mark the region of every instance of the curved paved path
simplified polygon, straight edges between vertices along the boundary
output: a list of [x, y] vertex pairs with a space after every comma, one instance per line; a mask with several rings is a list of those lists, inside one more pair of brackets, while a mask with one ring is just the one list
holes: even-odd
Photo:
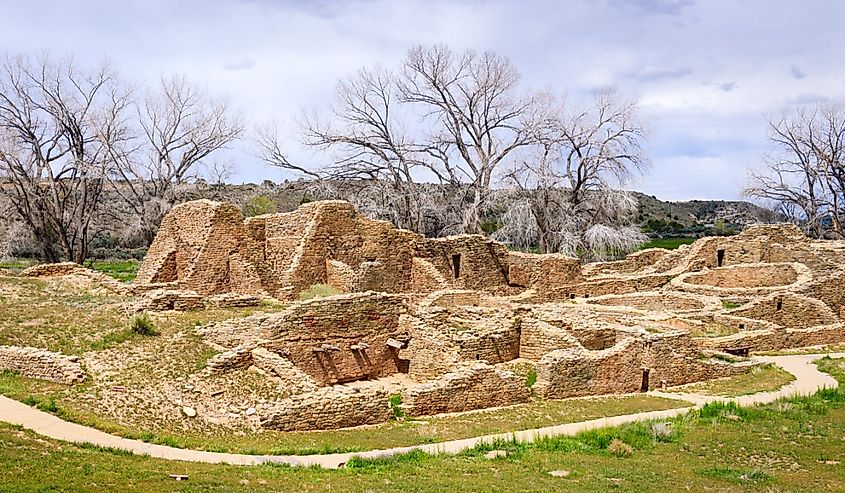
[[[252, 455], [220, 453], [181, 449], [118, 437], [95, 429], [65, 421], [52, 414], [46, 413], [9, 398], [0, 396], [0, 421], [16, 424], [44, 436], [69, 442], [94, 444], [99, 446], [116, 448], [163, 459], [210, 463], [224, 463], [240, 465], [251, 465], [270, 462], [301, 466], [319, 465], [325, 468], [339, 468], [354, 456], [365, 458], [380, 458], [419, 450], [430, 453], [457, 453], [483, 443], [489, 443], [497, 439], [509, 440], [515, 437], [518, 441], [532, 441], [538, 438], [574, 434], [584, 430], [613, 426], [644, 420], [669, 418], [689, 411], [695, 407], [686, 407], [661, 411], [653, 411], [598, 419], [529, 430], [491, 435], [437, 443], [362, 452], [318, 455], [286, 456]], [[776, 391], [732, 398], [715, 397], [696, 394], [653, 392], [649, 395], [689, 401], [699, 407], [709, 402], [720, 401], [735, 401], [742, 406], [770, 402], [782, 397], [811, 394], [823, 387], [835, 387], [839, 383], [829, 375], [819, 371], [812, 362], [826, 354], [803, 355], [752, 358], [758, 361], [777, 364], [795, 376], [796, 380]], [[845, 357], [845, 353], [835, 353], [830, 357]]]

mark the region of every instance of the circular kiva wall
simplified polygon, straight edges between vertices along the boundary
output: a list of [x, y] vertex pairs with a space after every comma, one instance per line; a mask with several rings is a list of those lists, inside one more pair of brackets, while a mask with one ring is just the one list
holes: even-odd
[[700, 310], [705, 308], [706, 304], [701, 300], [693, 296], [676, 293], [646, 293], [642, 294], [620, 295], [612, 295], [589, 299], [587, 303], [608, 306], [616, 306], [627, 307], [649, 311], [677, 311]]
[[672, 281], [673, 286], [686, 291], [714, 294], [744, 294], [765, 293], [790, 287], [809, 281], [812, 276], [806, 266], [794, 263], [759, 263], [755, 264], [742, 264], [683, 274]]

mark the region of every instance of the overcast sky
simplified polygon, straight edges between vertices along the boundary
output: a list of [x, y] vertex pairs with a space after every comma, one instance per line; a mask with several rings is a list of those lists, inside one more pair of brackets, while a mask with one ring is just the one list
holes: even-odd
[[[336, 79], [375, 62], [394, 67], [413, 44], [445, 43], [454, 49], [494, 50], [509, 57], [520, 70], [526, 87], [553, 90], [578, 98], [611, 84], [623, 93], [640, 97], [643, 118], [650, 129], [648, 146], [653, 166], [649, 174], [630, 187], [668, 200], [739, 198], [747, 168], [757, 163], [766, 143], [765, 116], [785, 106], [845, 97], [845, 45], [839, 38], [845, 1], [706, 0], [420, 1], [169, 0], [71, 1], [3, 0], [0, 49], [11, 54], [48, 50], [57, 55], [73, 54], [82, 65], [110, 59], [125, 78], [154, 82], [161, 74], [182, 73], [215, 93], [226, 94], [248, 119], [291, 121], [301, 108], [318, 108], [329, 103]], [[279, 171], [265, 168], [253, 157], [237, 149], [228, 156], [239, 164], [235, 182], [280, 178]], [[293, 140], [287, 147], [297, 160], [318, 164], [327, 157], [313, 154]]]

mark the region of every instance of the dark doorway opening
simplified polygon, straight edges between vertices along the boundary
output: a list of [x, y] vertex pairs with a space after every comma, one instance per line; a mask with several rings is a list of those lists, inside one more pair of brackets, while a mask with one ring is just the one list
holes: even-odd
[[780, 300], [778, 300], [776, 304], [776, 311], [781, 311], [783, 307], [783, 302]]
[[642, 379], [640, 391], [643, 392], [647, 392], [649, 389], [649, 377], [650, 369], [643, 369], [642, 372]]
[[459, 254], [453, 254], [452, 257], [453, 270], [455, 279], [458, 279], [460, 275], [461, 261], [461, 255]]
[[721, 249], [717, 250], [717, 267], [722, 267], [724, 260], [725, 255], [725, 251], [724, 249]]

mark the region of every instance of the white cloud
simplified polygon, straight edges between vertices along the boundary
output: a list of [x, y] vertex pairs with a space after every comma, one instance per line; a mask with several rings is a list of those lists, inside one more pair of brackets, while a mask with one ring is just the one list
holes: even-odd
[[[673, 198], [715, 196], [733, 199], [741, 187], [727, 184], [754, 162], [766, 140], [763, 116], [789, 104], [845, 97], [845, 74], [832, 60], [845, 59], [845, 46], [836, 39], [845, 4], [820, 0], [781, 3], [774, 9], [768, 0], [694, 2], [686, 0], [575, 0], [565, 3], [548, 0], [520, 4], [502, 0], [456, 2], [415, 0], [404, 1], [320, 0], [311, 2], [256, 0], [145, 0], [66, 2], [35, 0], [5, 4], [0, 46], [11, 53], [50, 50], [57, 54], [74, 53], [79, 62], [93, 64], [107, 56], [128, 78], [151, 81], [163, 74], [180, 72], [217, 93], [226, 93], [248, 118], [261, 120], [273, 117], [289, 123], [302, 107], [323, 107], [330, 101], [336, 80], [361, 66], [380, 62], [388, 67], [397, 64], [412, 44], [444, 42], [456, 49], [494, 50], [511, 57], [523, 74], [526, 87], [564, 92], [575, 100], [602, 86], [615, 85], [621, 92], [640, 96], [651, 133], [653, 172], [636, 186], [644, 191]], [[239, 165], [237, 179], [256, 181], [278, 175], [245, 151], [231, 153]], [[326, 160], [293, 140], [287, 145], [294, 157], [308, 163]], [[705, 173], [708, 166], [727, 173], [718, 180]]]

